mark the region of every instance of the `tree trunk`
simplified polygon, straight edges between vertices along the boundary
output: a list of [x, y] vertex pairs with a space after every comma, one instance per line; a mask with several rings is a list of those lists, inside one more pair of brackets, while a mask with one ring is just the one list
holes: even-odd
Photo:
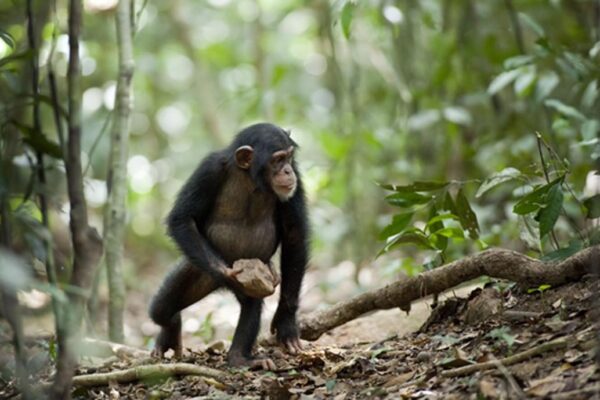
[[82, 317], [83, 306], [88, 295], [89, 287], [94, 275], [94, 270], [102, 252], [102, 243], [97, 231], [88, 225], [87, 207], [83, 189], [83, 178], [81, 162], [81, 101], [79, 43], [82, 21], [82, 0], [70, 0], [68, 24], [69, 28], [69, 60], [67, 77], [68, 85], [68, 140], [65, 166], [67, 175], [68, 194], [70, 202], [70, 227], [73, 245], [73, 267], [70, 281], [71, 289], [68, 293], [68, 303], [63, 307], [69, 307], [60, 313], [59, 329], [57, 329], [58, 349], [57, 370], [53, 387], [50, 394], [51, 399], [71, 399], [71, 385], [77, 358], [76, 344]]
[[117, 84], [114, 121], [111, 134], [110, 159], [107, 184], [108, 188], [108, 201], [105, 209], [104, 222], [105, 259], [107, 268], [109, 292], [109, 340], [122, 343], [124, 341], [123, 320], [125, 297], [125, 289], [122, 270], [124, 225], [126, 217], [127, 173], [126, 166], [128, 154], [128, 143], [130, 124], [130, 115], [132, 107], [132, 87], [131, 83], [134, 70], [131, 24], [131, 0], [119, 0], [116, 17], [117, 38], [119, 53], [119, 75]]

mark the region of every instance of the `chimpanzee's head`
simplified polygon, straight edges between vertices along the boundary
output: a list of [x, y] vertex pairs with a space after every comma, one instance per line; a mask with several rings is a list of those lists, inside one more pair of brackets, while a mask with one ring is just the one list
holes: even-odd
[[273, 191], [281, 201], [286, 201], [293, 197], [297, 188], [298, 179], [293, 154], [297, 144], [290, 138], [290, 133], [277, 126], [266, 123], [259, 123], [246, 128], [239, 133], [232, 144], [234, 151], [236, 165], [240, 168], [249, 171], [251, 177], [259, 188]]

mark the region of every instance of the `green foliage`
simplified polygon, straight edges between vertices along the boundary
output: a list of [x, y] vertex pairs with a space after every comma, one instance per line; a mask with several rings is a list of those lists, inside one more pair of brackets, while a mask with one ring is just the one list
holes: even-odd
[[355, 10], [356, 6], [355, 2], [351, 0], [347, 0], [342, 9], [340, 19], [342, 30], [346, 39], [350, 39], [351, 29], [351, 25]]
[[[514, 2], [515, 21], [508, 21], [506, 2], [478, 2], [476, 7], [464, 2], [360, 2], [353, 0], [314, 3], [289, 0], [278, 2], [141, 2], [136, 10], [135, 57], [135, 108], [130, 145], [128, 257], [136, 260], [135, 265], [156, 264], [157, 252], [174, 252], [161, 224], [179, 188], [204, 155], [225, 145], [239, 128], [258, 120], [270, 120], [290, 128], [301, 149], [298, 157], [309, 197], [317, 266], [349, 258], [361, 265], [380, 249], [376, 236], [388, 241], [382, 252], [402, 247], [414, 261], [397, 263], [412, 272], [461, 256], [475, 245], [514, 246], [520, 234], [534, 251], [559, 258], [600, 238], [588, 221], [600, 215], [597, 194], [584, 184], [600, 160], [599, 75], [600, 46], [588, 17], [593, 14], [593, 2], [581, 2], [576, 8], [569, 2]], [[0, 2], [0, 148], [3, 152], [0, 189], [12, 199], [31, 202], [41, 190], [49, 194], [56, 221], [67, 220], [63, 164], [48, 82], [49, 66], [56, 75], [59, 113], [64, 128], [67, 92], [65, 78], [68, 44], [63, 18], [66, 4], [36, 3], [42, 53], [29, 52], [23, 6], [13, 2]], [[103, 200], [97, 188], [106, 182], [108, 135], [99, 135], [105, 122], [111, 120], [117, 49], [114, 39], [113, 11], [88, 7], [82, 40], [83, 148], [92, 221], [100, 215]], [[39, 59], [41, 135], [33, 135], [30, 65], [32, 58]], [[34, 164], [37, 151], [45, 155], [49, 182], [46, 189], [38, 185]], [[371, 182], [415, 182], [404, 186], [385, 185], [387, 202]], [[34, 239], [24, 239], [27, 253], [43, 256]], [[545, 160], [541, 161], [535, 132], [543, 132]], [[426, 248], [425, 260], [412, 252]], [[15, 229], [15, 236], [22, 240], [25, 230]]]
[[488, 337], [504, 342], [508, 348], [511, 348], [515, 341], [515, 336], [511, 334], [510, 328], [506, 327], [501, 327], [494, 329], [487, 334]]
[[194, 334], [196, 336], [202, 338], [205, 343], [210, 342], [214, 337], [215, 333], [215, 329], [212, 322], [213, 314], [212, 312], [209, 312], [206, 317], [203, 321], [200, 327]]
[[[380, 232], [380, 239], [386, 240], [386, 244], [379, 254], [386, 253], [402, 245], [415, 245], [422, 249], [435, 251], [441, 255], [443, 260], [450, 239], [464, 241], [466, 230], [471, 239], [476, 240], [479, 236], [479, 225], [475, 214], [462, 190], [462, 184], [455, 182], [415, 182], [409, 185], [401, 186], [389, 184], [380, 184], [382, 188], [395, 192], [385, 198], [389, 204], [406, 210], [394, 216], [391, 223]], [[453, 194], [450, 188], [458, 186], [458, 190]], [[414, 216], [421, 217], [427, 216], [424, 220], [419, 220]]]
[[553, 286], [546, 284], [542, 284], [537, 287], [528, 289], [527, 292], [530, 294], [534, 293], [538, 293], [542, 294], [546, 291], [550, 289]]

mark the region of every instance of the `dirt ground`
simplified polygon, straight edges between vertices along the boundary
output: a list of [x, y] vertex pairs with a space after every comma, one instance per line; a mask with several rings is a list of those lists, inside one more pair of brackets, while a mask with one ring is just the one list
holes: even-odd
[[[259, 346], [257, 355], [270, 357], [278, 368], [274, 371], [254, 371], [228, 368], [224, 361], [227, 343], [218, 341], [203, 349], [187, 350], [181, 362], [217, 369], [217, 375], [167, 377], [145, 372], [142, 379], [120, 384], [112, 380], [103, 385], [76, 389], [73, 397], [84, 399], [178, 399], [197, 398], [222, 399], [233, 398], [308, 399], [417, 398], [438, 399], [509, 399], [518, 398], [589, 399], [600, 398], [600, 373], [594, 357], [597, 346], [597, 306], [600, 281], [590, 278], [573, 284], [530, 292], [512, 285], [497, 284], [482, 288], [464, 288], [440, 303], [419, 333], [413, 330], [422, 324], [430, 313], [427, 303], [413, 304], [410, 319], [398, 310], [380, 311], [356, 320], [336, 329], [315, 342], [306, 344], [305, 351], [296, 356], [285, 355], [277, 346]], [[122, 354], [101, 360], [89, 359], [77, 372], [79, 376], [139, 368], [137, 378], [142, 377], [140, 366], [175, 363], [175, 360], [162, 360]], [[13, 381], [5, 378], [0, 384], [0, 398], [17, 398]], [[38, 382], [48, 379], [52, 364], [38, 369]]]

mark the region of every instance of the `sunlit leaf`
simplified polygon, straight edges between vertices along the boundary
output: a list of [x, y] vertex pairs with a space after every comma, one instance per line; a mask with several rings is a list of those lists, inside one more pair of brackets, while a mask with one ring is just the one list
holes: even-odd
[[528, 68], [519, 75], [515, 81], [514, 85], [514, 89], [517, 95], [524, 97], [530, 94], [532, 89], [534, 86], [537, 77], [536, 72], [534, 68]]
[[436, 250], [436, 248], [423, 233], [411, 232], [407, 232], [409, 233], [404, 233], [395, 238], [387, 247], [388, 251], [399, 246], [399, 245], [412, 244], [424, 249]]
[[536, 99], [539, 101], [543, 100], [550, 95], [555, 88], [559, 84], [560, 80], [559, 76], [553, 71], [542, 74], [538, 79], [536, 87]]
[[593, 106], [597, 99], [599, 94], [598, 85], [597, 80], [594, 80], [589, 83], [584, 92], [582, 99], [582, 103], [583, 107], [589, 108]]
[[463, 239], [464, 237], [464, 232], [462, 229], [455, 227], [446, 227], [432, 233], [431, 235], [439, 235], [448, 238], [458, 238]]
[[575, 108], [571, 106], [567, 105], [556, 99], [547, 99], [544, 103], [546, 106], [554, 109], [560, 113], [568, 117], [581, 121], [585, 121], [586, 117], [579, 111]]
[[449, 121], [458, 125], [464, 125], [466, 126], [472, 124], [472, 119], [470, 114], [467, 109], [460, 107], [446, 107], [443, 111], [443, 115], [445, 119]]
[[409, 117], [407, 122], [409, 129], [416, 131], [426, 129], [432, 126], [441, 120], [442, 115], [439, 110], [425, 110], [415, 114], [414, 114]]
[[520, 215], [524, 215], [538, 210], [546, 205], [545, 201], [545, 197], [550, 190], [556, 185], [560, 184], [564, 178], [564, 176], [562, 176], [549, 183], [538, 187], [534, 190], [523, 197], [514, 205], [513, 210], [514, 213]]
[[555, 184], [550, 189], [546, 197], [544, 207], [540, 209], [538, 216], [540, 235], [541, 238], [545, 237], [553, 228], [561, 213], [563, 201], [563, 194], [561, 184]]
[[386, 199], [391, 205], [402, 207], [410, 207], [415, 205], [424, 204], [430, 201], [433, 197], [424, 195], [414, 192], [400, 192], [387, 196]]
[[518, 55], [513, 57], [506, 59], [503, 64], [504, 69], [509, 70], [515, 69], [521, 67], [531, 64], [535, 59], [535, 57], [531, 55]]
[[477, 199], [490, 190], [503, 183], [517, 178], [521, 176], [521, 172], [517, 169], [512, 167], [507, 167], [501, 171], [493, 174], [484, 181], [479, 188], [475, 196]]
[[546, 36], [544, 31], [542, 27], [528, 15], [522, 12], [518, 12], [518, 16], [521, 22], [526, 25], [534, 31], [537, 35], [542, 37]]
[[594, 119], [586, 120], [581, 126], [581, 132], [582, 136], [585, 141], [593, 140], [597, 140], [598, 138], [597, 134], [600, 130], [600, 121]]
[[380, 235], [380, 239], [384, 240], [403, 231], [410, 222], [414, 213], [403, 213], [401, 214], [394, 215], [393, 219], [390, 225], [384, 228]]
[[385, 189], [397, 192], [427, 192], [439, 190], [444, 188], [448, 186], [451, 182], [429, 181], [416, 181], [409, 185], [380, 184], [378, 185]]
[[348, 1], [342, 9], [341, 14], [341, 26], [345, 37], [348, 39], [350, 38], [351, 30], [350, 30], [356, 5], [353, 1]]
[[519, 70], [512, 70], [503, 72], [496, 77], [490, 84], [487, 90], [488, 94], [493, 95], [497, 93], [508, 85], [515, 80], [520, 73]]
[[589, 55], [591, 58], [595, 58], [599, 53], [600, 55], [600, 41], [599, 41], [595, 43], [589, 51]]
[[454, 220], [458, 221], [459, 219], [456, 215], [447, 213], [448, 214], [439, 214], [432, 218], [430, 218], [426, 225], [426, 229], [428, 229], [431, 231], [430, 227], [434, 224], [445, 220]]
[[10, 48], [14, 49], [15, 47], [15, 42], [12, 36], [7, 32], [1, 29], [0, 30], [0, 39], [2, 39]]

